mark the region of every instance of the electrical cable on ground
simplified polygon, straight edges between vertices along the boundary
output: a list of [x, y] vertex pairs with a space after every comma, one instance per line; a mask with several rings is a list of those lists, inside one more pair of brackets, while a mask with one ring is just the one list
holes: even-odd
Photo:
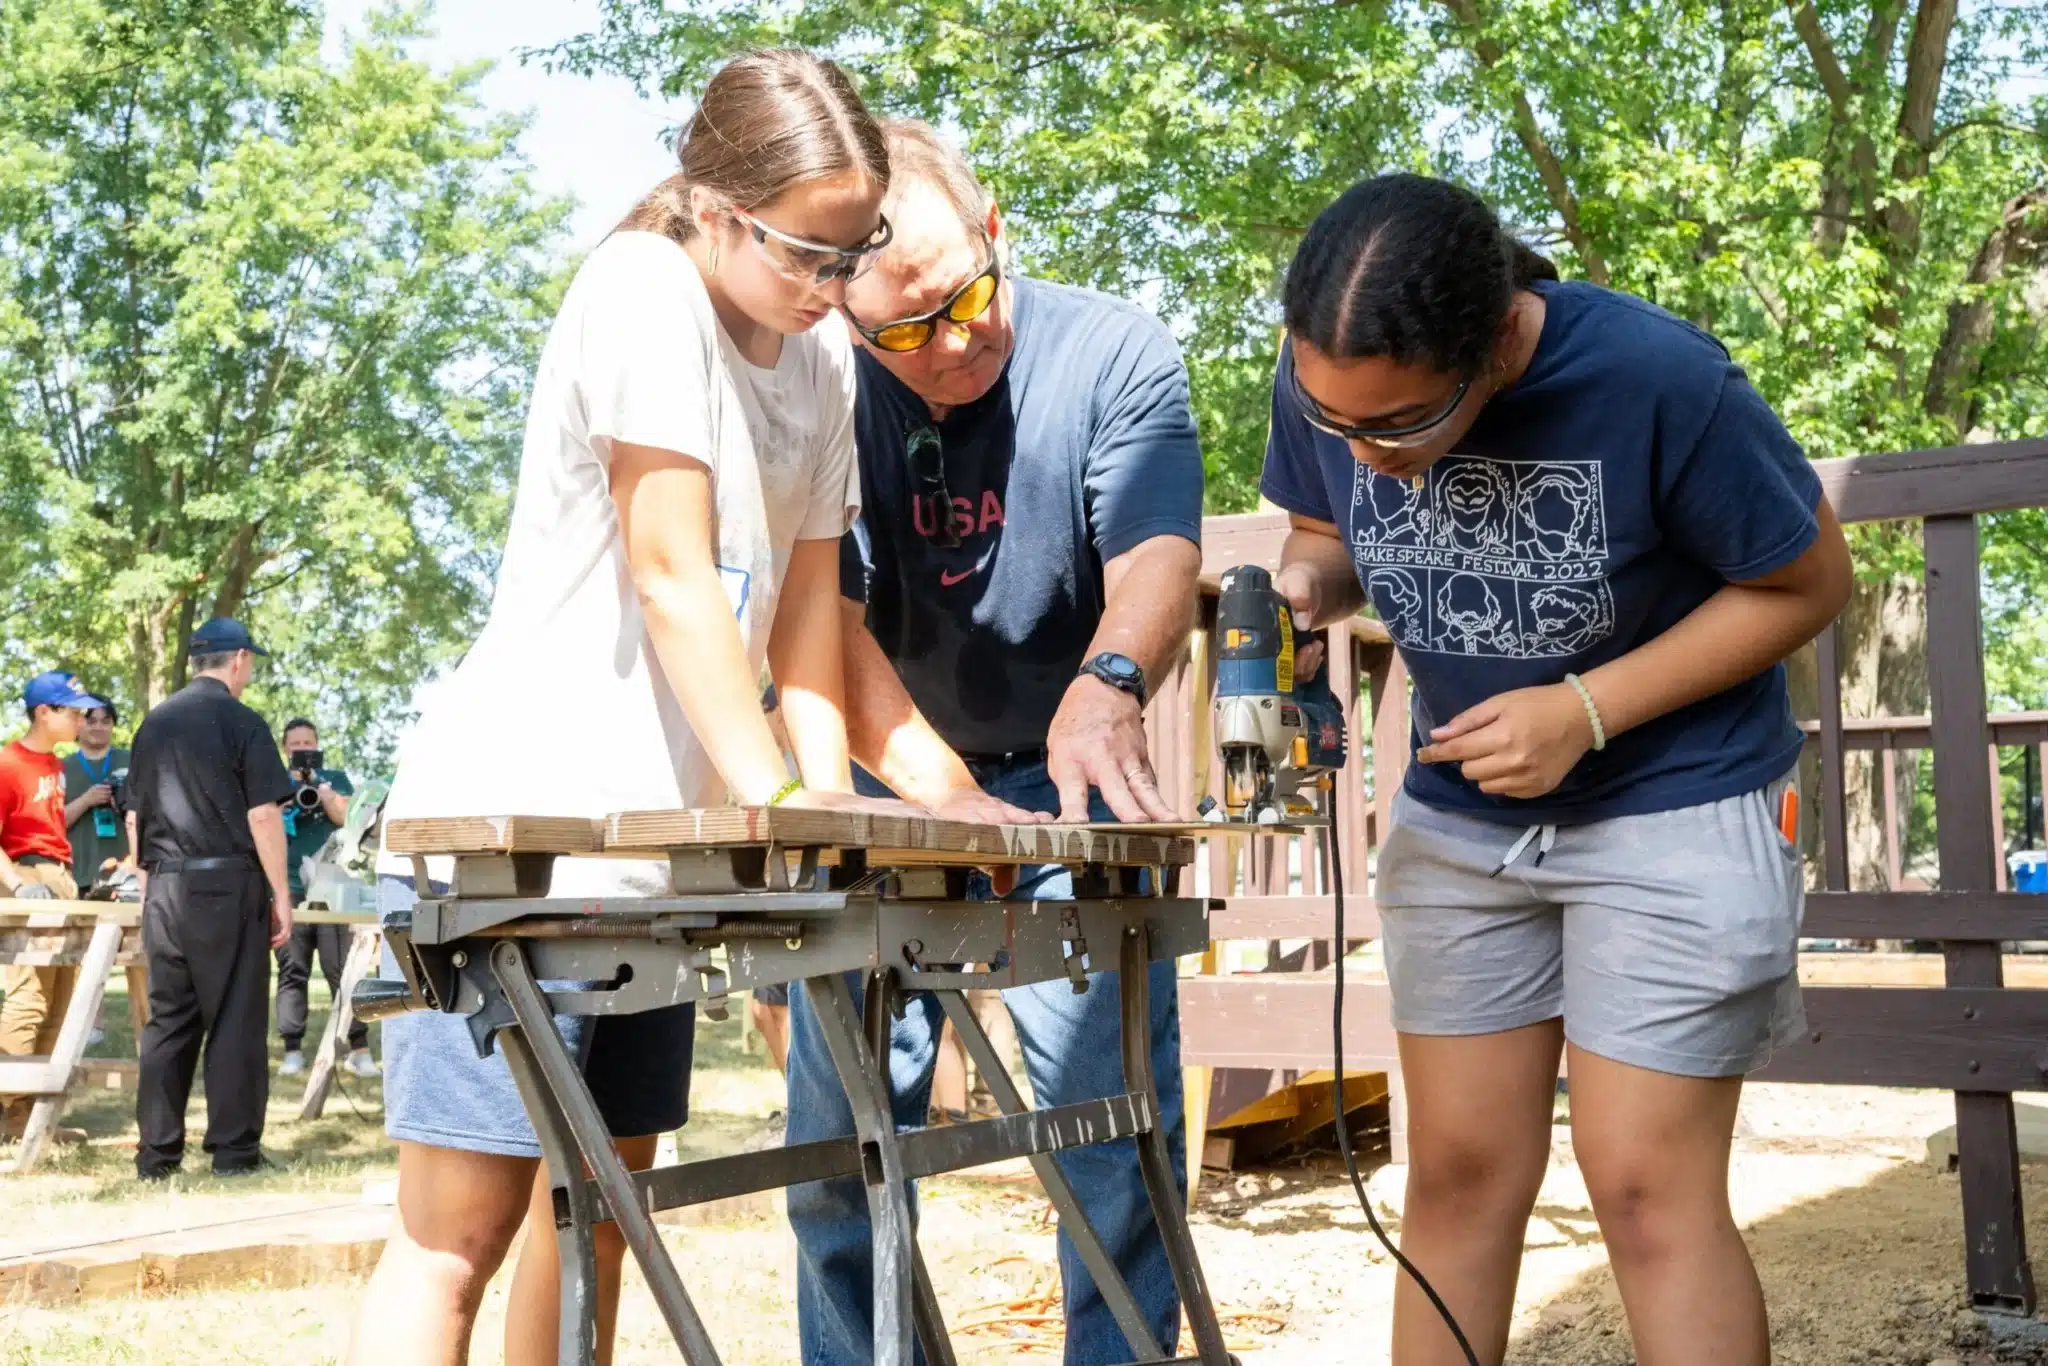
[[1344, 922], [1344, 894], [1339, 826], [1332, 801], [1332, 818], [1325, 830], [1333, 896], [1335, 944], [1333, 949], [1335, 966], [1333, 1020], [1333, 1097], [1337, 1141], [1347, 1173], [1372, 1231], [1400, 1267], [1423, 1292], [1448, 1327], [1469, 1366], [1480, 1366], [1477, 1356], [1453, 1313], [1421, 1271], [1402, 1253], [1376, 1218], [1354, 1155], [1344, 1095], [1345, 1068], [1343, 1051], [1344, 963], [1347, 947]]

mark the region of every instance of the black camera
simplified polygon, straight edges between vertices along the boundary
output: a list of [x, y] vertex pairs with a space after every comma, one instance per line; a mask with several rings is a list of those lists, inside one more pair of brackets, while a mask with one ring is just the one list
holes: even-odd
[[129, 769], [125, 767], [111, 771], [108, 776], [107, 783], [110, 795], [110, 806], [115, 813], [125, 815], [127, 810], [126, 791]]
[[322, 812], [322, 800], [319, 791], [319, 772], [324, 766], [324, 753], [317, 749], [293, 750], [289, 757], [289, 768], [296, 785], [289, 802], [300, 811], [310, 815]]

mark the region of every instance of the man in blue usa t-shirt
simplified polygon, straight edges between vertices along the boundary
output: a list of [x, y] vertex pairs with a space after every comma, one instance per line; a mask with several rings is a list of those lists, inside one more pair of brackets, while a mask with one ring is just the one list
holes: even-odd
[[[893, 244], [870, 274], [849, 287], [845, 311], [860, 343], [857, 430], [864, 510], [845, 544], [843, 588], [848, 600], [847, 716], [853, 756], [880, 783], [949, 817], [974, 820], [1172, 818], [1153, 781], [1140, 718], [1148, 683], [1164, 676], [1189, 634], [1199, 568], [1202, 468], [1183, 365], [1166, 328], [1140, 309], [1102, 295], [1006, 274], [1000, 217], [960, 155], [922, 123], [889, 123]], [[791, 1188], [788, 1213], [799, 1244], [799, 1320], [805, 1366], [872, 1361], [871, 1235], [862, 1183], [845, 1179]], [[1123, 1092], [1116, 974], [1098, 972], [1079, 996], [1065, 982], [1006, 990], [1037, 1104], [1050, 1108]], [[1160, 1343], [1177, 1341], [1179, 1304], [1131, 1141], [1066, 1151], [1057, 1158]], [[816, 1023], [798, 988], [791, 1013], [788, 1141], [798, 1143], [854, 1133], [853, 1121]], [[1135, 1357], [1067, 1237], [1060, 1238], [1069, 1366], [1131, 1361]], [[923, 1124], [942, 1014], [934, 997], [914, 994], [893, 1030], [891, 1066], [899, 1126]], [[1155, 964], [1150, 979], [1153, 1072], [1175, 1167], [1184, 1153], [1175, 976], [1171, 962]], [[1063, 870], [1025, 870], [1016, 896], [1068, 897], [1072, 880]]]

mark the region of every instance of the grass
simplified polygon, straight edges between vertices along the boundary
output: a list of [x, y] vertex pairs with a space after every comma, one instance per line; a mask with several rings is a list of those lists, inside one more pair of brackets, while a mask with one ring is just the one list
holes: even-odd
[[[321, 1120], [299, 1121], [304, 1078], [274, 1079], [263, 1146], [279, 1167], [246, 1177], [215, 1178], [197, 1147], [204, 1124], [203, 1095], [195, 1095], [189, 1115], [188, 1171], [160, 1185], [134, 1178], [134, 1095], [133, 1090], [81, 1092], [66, 1109], [65, 1124], [86, 1130], [88, 1143], [51, 1150], [33, 1174], [0, 1179], [0, 1255], [72, 1246], [264, 1213], [356, 1201], [367, 1184], [395, 1177], [395, 1154], [384, 1134], [381, 1082], [341, 1075]], [[212, 1366], [289, 1360], [310, 1366], [339, 1359], [361, 1287], [348, 1282], [286, 1289], [256, 1288], [95, 1300], [66, 1308], [0, 1303], [0, 1366], [163, 1366], [204, 1360]], [[699, 1226], [664, 1230], [681, 1265], [700, 1264], [691, 1275], [735, 1366], [786, 1361], [794, 1331], [787, 1229], [777, 1211], [764, 1210], [715, 1230], [721, 1272], [711, 1281], [700, 1265], [709, 1230]], [[763, 1057], [743, 1050], [737, 1000], [732, 1021], [699, 1021], [690, 1123], [676, 1136], [684, 1160], [759, 1146], [768, 1116], [784, 1106], [783, 1083]], [[622, 1364], [672, 1359], [673, 1352], [642, 1291], [622, 1331]], [[103, 1041], [89, 1051], [96, 1057], [135, 1057], [125, 985], [117, 973], [102, 1013]], [[501, 1273], [487, 1299], [475, 1359], [496, 1360], [508, 1275]], [[329, 1005], [324, 984], [313, 983], [308, 1039], [317, 1039]], [[272, 1035], [273, 1068], [283, 1053]]]
[[[0, 1255], [80, 1243], [223, 1218], [266, 1204], [284, 1207], [359, 1196], [365, 1182], [395, 1175], [395, 1155], [384, 1137], [380, 1079], [340, 1075], [321, 1119], [300, 1122], [304, 1077], [273, 1078], [263, 1148], [279, 1165], [248, 1176], [213, 1177], [199, 1146], [205, 1123], [203, 1068], [187, 1117], [189, 1138], [186, 1171], [157, 1186], [135, 1179], [135, 1094], [132, 1089], [80, 1091], [67, 1102], [62, 1123], [86, 1132], [86, 1143], [51, 1147], [30, 1175], [0, 1179]], [[109, 985], [101, 1020], [106, 1037], [88, 1051], [91, 1057], [134, 1058], [136, 1049], [124, 981], [118, 975]], [[315, 982], [309, 1038], [324, 1025], [328, 1004], [324, 982]], [[272, 1067], [282, 1058], [282, 1045], [271, 1036]]]

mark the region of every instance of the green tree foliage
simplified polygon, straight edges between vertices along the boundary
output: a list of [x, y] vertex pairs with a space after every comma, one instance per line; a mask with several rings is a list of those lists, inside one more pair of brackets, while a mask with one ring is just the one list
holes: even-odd
[[1647, 296], [1726, 338], [1817, 457], [1950, 443], [1965, 431], [2012, 437], [2048, 430], [2048, 347], [2040, 343], [2048, 297], [2027, 294], [2048, 254], [2048, 100], [2018, 107], [2011, 79], [2048, 53], [2048, 3], [1735, 0], [1439, 0], [1434, 4], [1304, 3], [1300, 0], [924, 0], [810, 0], [803, 4], [605, 0], [601, 28], [553, 55], [576, 68], [617, 70], [669, 95], [685, 95], [738, 47], [785, 41], [832, 51], [860, 71], [876, 104], [957, 128], [1016, 221], [1036, 271], [1149, 299], [1179, 327], [1196, 374], [1219, 511], [1247, 505], [1263, 440], [1278, 277], [1307, 221], [1342, 188], [1373, 171], [1406, 168], [1451, 175], [1479, 188], [1572, 272]]
[[58, 660], [131, 704], [152, 704], [183, 683], [189, 631], [212, 613], [242, 615], [278, 654], [253, 700], [319, 715], [356, 762], [381, 756], [416, 683], [468, 643], [487, 598], [513, 479], [529, 372], [559, 293], [558, 257], [568, 205], [536, 196], [517, 146], [519, 121], [484, 116], [473, 93], [482, 68], [438, 75], [404, 53], [424, 22], [420, 11], [381, 14], [335, 65], [321, 61], [318, 9], [284, 0], [44, 0], [0, 6], [0, 657], [10, 678]]

